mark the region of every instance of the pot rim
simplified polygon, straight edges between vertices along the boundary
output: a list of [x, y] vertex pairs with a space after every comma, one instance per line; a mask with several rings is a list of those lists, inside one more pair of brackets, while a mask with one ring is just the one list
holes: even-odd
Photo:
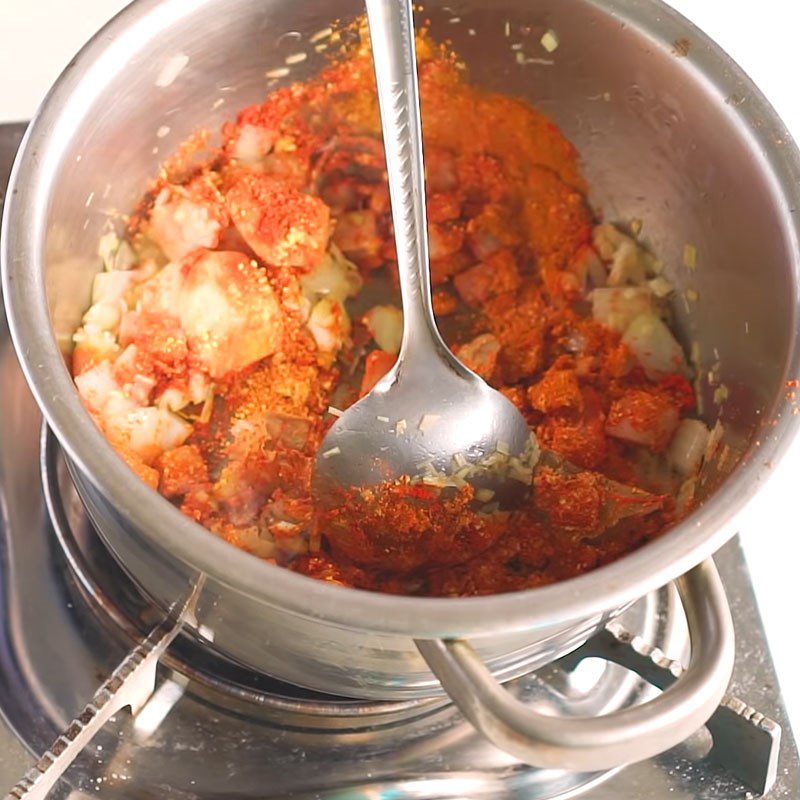
[[[58, 147], [54, 132], [73, 109], [75, 96], [90, 91], [89, 72], [117, 48], [134, 47], [136, 28], [150, 33], [197, 10], [197, 0], [140, 0], [123, 9], [82, 48], [51, 89], [26, 132], [12, 172], [2, 226], [2, 284], [10, 330], [23, 371], [39, 405], [70, 459], [157, 550], [164, 549], [216, 580], [270, 606], [345, 627], [424, 638], [491, 635], [500, 626], [504, 631], [531, 630], [571, 622], [613, 609], [672, 580], [712, 554], [736, 532], [736, 518], [788, 448], [800, 422], [780, 399], [771, 410], [775, 427], [747, 451], [741, 463], [709, 500], [666, 534], [610, 564], [562, 582], [523, 591], [472, 598], [420, 598], [380, 594], [326, 583], [267, 563], [232, 546], [191, 519], [140, 480], [114, 452], [81, 403], [56, 342], [47, 305], [43, 265], [43, 228]], [[800, 206], [800, 154], [782, 122], [759, 90], [727, 54], [687, 20], [659, 0], [588, 0], [591, 4], [622, 20], [627, 19], [642, 33], [667, 48], [674, 32], [692, 36], [692, 67], [699, 79], [721, 94], [724, 88], [747, 92], [746, 110], [730, 106], [731, 121], [749, 140], [752, 152], [770, 178], [782, 215], [795, 298], [791, 328], [793, 334], [783, 378], [800, 375], [798, 312], [800, 276], [800, 221], [788, 210]]]

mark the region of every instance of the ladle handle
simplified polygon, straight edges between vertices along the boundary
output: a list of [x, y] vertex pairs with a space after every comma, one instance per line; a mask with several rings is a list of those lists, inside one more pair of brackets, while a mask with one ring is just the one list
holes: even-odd
[[410, 0], [366, 0], [385, 149], [404, 315], [404, 333], [400, 356], [406, 354], [412, 338], [428, 336], [439, 342], [432, 310], [430, 284], [423, 155], [412, 4]]

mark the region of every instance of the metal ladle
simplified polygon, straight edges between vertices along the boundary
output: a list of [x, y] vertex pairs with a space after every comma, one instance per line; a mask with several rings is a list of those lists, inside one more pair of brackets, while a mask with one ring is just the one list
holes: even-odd
[[340, 488], [359, 487], [428, 473], [469, 475], [468, 481], [485, 489], [483, 497], [492, 496], [503, 506], [521, 499], [528, 493], [530, 484], [520, 479], [520, 471], [497, 469], [497, 465], [529, 460], [536, 445], [526, 421], [512, 403], [461, 363], [446, 346], [437, 328], [432, 309], [420, 115], [412, 5], [410, 0], [366, 0], [387, 164], [404, 318], [403, 336], [397, 363], [366, 396], [345, 411], [330, 429], [318, 453], [314, 478], [317, 496]]

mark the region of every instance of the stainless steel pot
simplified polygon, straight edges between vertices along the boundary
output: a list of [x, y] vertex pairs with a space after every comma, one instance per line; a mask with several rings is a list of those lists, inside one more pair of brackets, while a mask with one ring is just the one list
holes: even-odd
[[[719, 413], [706, 386], [706, 416], [724, 421], [724, 462], [705, 487], [705, 503], [671, 532], [618, 562], [559, 585], [479, 599], [425, 599], [384, 596], [332, 586], [271, 566], [234, 549], [194, 523], [136, 479], [113, 452], [80, 404], [61, 354], [88, 300], [98, 238], [110, 211], [130, 209], [161, 159], [199, 125], [215, 129], [239, 107], [263, 97], [270, 85], [266, 74], [295, 52], [309, 53], [289, 77], [303, 78], [322, 63], [307, 37], [337, 17], [349, 18], [361, 10], [358, 0], [300, 4], [275, 0], [140, 0], [119, 15], [87, 45], [62, 75], [28, 131], [14, 170], [4, 221], [3, 277], [5, 300], [17, 351], [37, 400], [71, 460], [75, 482], [106, 543], [143, 590], [167, 610], [205, 575], [193, 636], [231, 659], [298, 684], [355, 697], [396, 699], [449, 692], [475, 724], [497, 743], [535, 764], [593, 770], [647, 757], [679, 741], [705, 721], [725, 689], [733, 659], [730, 613], [709, 556], [736, 531], [736, 515], [757, 489], [797, 428], [784, 383], [798, 375], [798, 227], [793, 213], [800, 200], [800, 161], [788, 134], [760, 93], [721, 50], [658, 0], [461, 0], [429, 5], [433, 31], [452, 38], [480, 83], [528, 97], [550, 113], [583, 154], [596, 208], [608, 219], [641, 218], [650, 244], [679, 288], [675, 312], [687, 341], [693, 341], [703, 369], [713, 368], [730, 395]], [[691, 666], [677, 685], [647, 705], [598, 719], [560, 722], [518, 706], [498, 685], [573, 648], [636, 598], [677, 578], [693, 637]], [[547, 28], [557, 31], [561, 46], [549, 57], [537, 43]], [[686, 243], [697, 249], [697, 269], [689, 271], [681, 261]], [[518, 40], [531, 61], [520, 64], [510, 45]], [[697, 302], [684, 301], [686, 287], [698, 292]]]

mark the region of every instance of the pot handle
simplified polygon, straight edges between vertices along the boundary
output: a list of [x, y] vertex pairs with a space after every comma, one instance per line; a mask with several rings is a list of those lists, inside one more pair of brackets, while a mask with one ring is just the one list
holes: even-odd
[[686, 614], [691, 644], [691, 655], [688, 667], [672, 686], [653, 699], [636, 706], [597, 717], [569, 718], [546, 715], [533, 710], [507, 692], [494, 678], [466, 640], [417, 640], [417, 647], [444, 688], [467, 719], [493, 744], [522, 761], [535, 766], [583, 771], [606, 770], [652, 757], [680, 743], [706, 723], [724, 696], [732, 673], [734, 658], [733, 624], [723, 585], [712, 559], [708, 559], [675, 581]]

